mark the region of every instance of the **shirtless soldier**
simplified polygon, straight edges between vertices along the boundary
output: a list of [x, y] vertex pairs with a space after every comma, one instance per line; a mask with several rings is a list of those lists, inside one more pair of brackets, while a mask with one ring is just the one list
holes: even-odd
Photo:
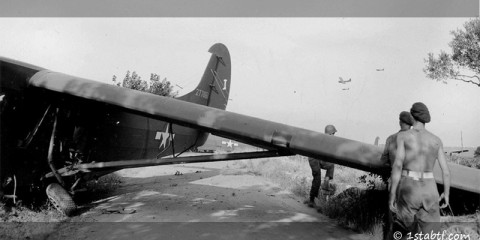
[[[430, 122], [430, 115], [428, 109], [423, 103], [417, 102], [412, 107], [410, 111], [414, 119], [413, 129], [399, 133], [397, 137], [397, 150], [392, 170], [391, 178], [392, 182], [389, 197], [389, 209], [396, 214], [399, 221], [407, 231], [412, 233], [412, 235], [418, 232], [429, 233], [432, 231], [436, 234], [439, 230], [440, 224], [440, 213], [439, 208], [445, 208], [449, 203], [450, 179], [449, 170], [445, 159], [442, 142], [439, 138], [425, 129], [425, 123]], [[434, 166], [437, 158], [443, 174], [444, 191], [440, 198], [437, 188], [433, 173]], [[443, 205], [439, 207], [439, 203], [442, 197], [445, 201]]]
[[[399, 120], [400, 130], [397, 132], [389, 136], [386, 141], [384, 151], [381, 158], [383, 162], [388, 163], [391, 167], [393, 164], [395, 159], [395, 155], [397, 147], [396, 138], [397, 140], [397, 135], [401, 132], [409, 130], [413, 124], [413, 119], [410, 113], [406, 111], [402, 111], [399, 116]], [[386, 212], [384, 218], [383, 239], [388, 240], [393, 239], [393, 216], [387, 205]], [[388, 189], [389, 189], [391, 185], [389, 178]]]
[[410, 113], [406, 111], [402, 111], [399, 116], [399, 122], [400, 128], [399, 132], [397, 132], [389, 136], [386, 141], [384, 151], [382, 155], [382, 161], [389, 163], [390, 166], [392, 166], [394, 162], [397, 145], [396, 140], [398, 133], [401, 132], [409, 130], [413, 124], [413, 119]]

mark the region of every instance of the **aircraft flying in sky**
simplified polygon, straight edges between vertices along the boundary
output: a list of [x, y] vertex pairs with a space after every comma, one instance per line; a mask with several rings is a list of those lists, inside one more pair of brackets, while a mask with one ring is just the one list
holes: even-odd
[[338, 82], [342, 84], [347, 84], [345, 83], [351, 82], [351, 77], [349, 80], [345, 80], [341, 77], [339, 77], [339, 81]]

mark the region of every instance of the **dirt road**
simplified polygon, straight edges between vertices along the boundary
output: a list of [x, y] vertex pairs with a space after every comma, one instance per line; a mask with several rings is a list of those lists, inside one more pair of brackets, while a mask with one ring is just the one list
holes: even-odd
[[360, 234], [339, 227], [329, 219], [303, 204], [301, 199], [288, 192], [281, 190], [278, 186], [259, 176], [250, 175], [239, 169], [229, 169], [229, 163], [210, 163], [177, 165], [123, 170], [117, 173], [122, 177], [122, 185], [108, 198], [97, 201], [93, 206], [79, 215], [69, 219], [67, 223], [58, 224], [41, 239], [195, 239], [369, 239], [368, 235]]

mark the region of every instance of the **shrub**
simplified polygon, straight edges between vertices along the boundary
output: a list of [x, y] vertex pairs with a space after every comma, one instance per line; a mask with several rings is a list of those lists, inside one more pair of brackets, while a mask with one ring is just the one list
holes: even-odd
[[477, 148], [474, 153], [474, 156], [475, 158], [480, 157], [480, 146], [478, 147]]
[[480, 169], [480, 156], [476, 157], [465, 157], [457, 155], [452, 155], [454, 156], [450, 156], [446, 159], [457, 164], [461, 165], [478, 169]]
[[372, 233], [376, 230], [377, 226], [382, 224], [384, 215], [387, 209], [388, 195], [387, 191], [372, 189], [368, 190], [355, 187], [351, 187], [333, 197], [327, 201], [321, 201], [320, 208], [321, 212], [326, 215], [337, 220], [341, 224], [358, 231]]

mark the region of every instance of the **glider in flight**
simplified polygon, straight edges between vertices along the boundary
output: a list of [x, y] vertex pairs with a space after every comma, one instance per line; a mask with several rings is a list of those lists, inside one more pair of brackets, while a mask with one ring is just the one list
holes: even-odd
[[347, 84], [345, 83], [351, 82], [351, 77], [349, 80], [345, 80], [341, 77], [339, 77], [339, 81], [338, 82], [342, 84]]

